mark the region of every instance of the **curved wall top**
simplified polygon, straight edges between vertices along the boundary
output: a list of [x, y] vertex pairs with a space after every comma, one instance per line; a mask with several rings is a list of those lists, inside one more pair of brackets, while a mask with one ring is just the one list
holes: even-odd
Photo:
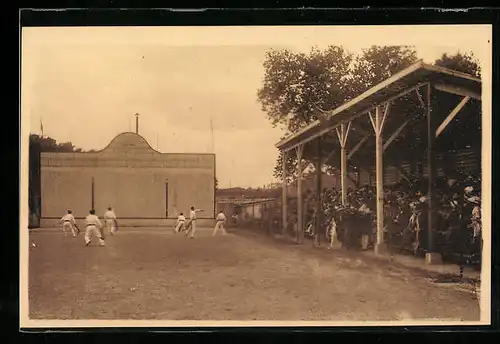
[[119, 134], [113, 138], [109, 144], [103, 149], [93, 153], [119, 153], [123, 152], [132, 153], [140, 153], [159, 154], [163, 154], [152, 148], [145, 138], [138, 134], [131, 132], [125, 132]]
[[41, 167], [56, 166], [78, 166], [139, 167], [159, 167], [206, 168], [215, 169], [215, 154], [199, 153], [162, 153], [152, 148], [145, 138], [133, 132], [124, 132], [114, 137], [106, 147], [99, 151], [87, 152], [46, 152], [41, 154]]

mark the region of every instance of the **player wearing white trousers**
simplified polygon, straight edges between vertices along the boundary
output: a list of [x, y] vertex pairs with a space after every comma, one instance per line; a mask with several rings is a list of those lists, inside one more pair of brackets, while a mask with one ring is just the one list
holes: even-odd
[[216, 220], [216, 224], [213, 231], [213, 236], [215, 236], [218, 230], [221, 229], [224, 236], [227, 233], [224, 227], [224, 224], [226, 220], [226, 218], [222, 210], [221, 210], [217, 216]]
[[91, 243], [91, 239], [93, 235], [95, 237], [99, 240], [100, 246], [105, 246], [104, 238], [103, 238], [101, 230], [102, 229], [102, 225], [99, 219], [95, 214], [95, 210], [90, 210], [89, 214], [85, 219], [86, 229], [85, 234], [85, 238], [86, 246], [87, 246]]
[[194, 236], [196, 229], [196, 220], [197, 216], [196, 213], [199, 212], [203, 212], [203, 209], [196, 209], [192, 206], [191, 208], [189, 218], [190, 216], [190, 220], [186, 227], [186, 233], [185, 235], [190, 237], [192, 240], [194, 237]]
[[60, 222], [62, 225], [62, 229], [65, 237], [70, 231], [75, 238], [77, 234], [76, 229], [77, 228], [75, 219], [73, 215], [71, 210], [68, 210], [66, 215], [65, 215], [61, 218]]
[[177, 233], [182, 230], [185, 230], [185, 225], [186, 219], [182, 212], [178, 217], [175, 229], [174, 228], [175, 233]]
[[112, 235], [115, 233], [116, 229], [116, 216], [114, 212], [110, 206], [106, 212], [105, 211], [104, 217], [104, 221], [109, 234]]

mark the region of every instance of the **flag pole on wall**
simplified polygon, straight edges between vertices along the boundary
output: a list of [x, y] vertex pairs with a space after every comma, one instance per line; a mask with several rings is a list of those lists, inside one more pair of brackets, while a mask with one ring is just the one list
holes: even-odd
[[44, 130], [42, 120], [42, 118], [40, 118], [40, 127], [41, 135], [42, 139], [44, 135]]

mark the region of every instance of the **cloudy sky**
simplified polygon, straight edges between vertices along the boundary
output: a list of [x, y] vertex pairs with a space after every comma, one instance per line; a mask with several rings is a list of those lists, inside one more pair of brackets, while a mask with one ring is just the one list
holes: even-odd
[[284, 47], [305, 53], [315, 46], [339, 45], [356, 54], [373, 45], [414, 45], [420, 58], [430, 63], [445, 53], [472, 52], [484, 63], [489, 62], [491, 54], [491, 27], [485, 26], [332, 27], [177, 27], [105, 28], [97, 27], [75, 28], [23, 28], [22, 47], [22, 118], [32, 133], [40, 133], [40, 121], [43, 121], [44, 134], [63, 142], [69, 141], [82, 149], [103, 149], [116, 134], [135, 129], [134, 113], [140, 113], [140, 134], [146, 138], [153, 148], [157, 148], [162, 152], [211, 152], [212, 144], [210, 126], [212, 120], [214, 132], [214, 150], [217, 156], [217, 177], [221, 187], [236, 186], [261, 186], [273, 181], [272, 172], [278, 154], [274, 146], [282, 135], [281, 128], [272, 128], [257, 100], [256, 94], [263, 77], [262, 63], [267, 49]]

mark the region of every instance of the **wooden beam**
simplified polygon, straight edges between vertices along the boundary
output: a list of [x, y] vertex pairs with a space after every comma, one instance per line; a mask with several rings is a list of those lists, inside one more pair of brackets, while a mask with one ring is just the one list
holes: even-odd
[[472, 75], [455, 70], [448, 69], [444, 67], [433, 65], [424, 64], [425, 69], [432, 71], [457, 77], [465, 79], [479, 83], [481, 83], [481, 79]]
[[350, 150], [348, 154], [347, 159], [350, 159], [360, 148], [370, 137], [372, 135], [366, 135]]
[[348, 134], [349, 134], [351, 127], [351, 121], [349, 121], [348, 124], [347, 128], [345, 130], [343, 140], [343, 146], [345, 147], [347, 143]]
[[297, 159], [298, 161], [297, 167], [298, 171], [297, 188], [297, 207], [298, 205], [297, 214], [298, 215], [297, 222], [297, 243], [302, 243], [302, 239], [304, 234], [303, 231], [303, 215], [302, 182], [302, 174], [303, 172], [301, 164], [304, 145], [301, 145], [296, 148]]
[[382, 121], [380, 125], [380, 134], [381, 132], [382, 134], [386, 119], [388, 115], [390, 104], [390, 102], [387, 102], [385, 107], [384, 114], [382, 118]]
[[306, 162], [306, 163], [302, 168], [302, 173], [304, 173], [307, 168], [312, 164], [308, 162]]
[[[343, 132], [342, 134], [339, 130], [339, 128], [335, 128], [336, 130], [336, 131], [340, 145], [342, 146], [343, 140]], [[342, 129], [342, 126], [341, 127]]]
[[435, 136], [438, 137], [445, 129], [448, 125], [455, 117], [458, 113], [466, 104], [471, 98], [469, 96], [465, 96], [460, 102], [450, 113], [443, 121], [439, 126], [436, 131]]
[[346, 127], [344, 121], [340, 126], [340, 132], [338, 127], [337, 126], [336, 131], [338, 138], [339, 142], [341, 146], [341, 147], [345, 147], [347, 143], [348, 134], [349, 134], [351, 127], [351, 121], [349, 121], [347, 127]]
[[323, 164], [327, 164], [327, 163], [333, 156], [336, 151], [335, 149], [331, 151], [328, 155], [323, 162]]
[[416, 89], [415, 91], [417, 95], [417, 97], [420, 103], [422, 108], [425, 108], [426, 106], [426, 105], [423, 99], [419, 89]]
[[[376, 134], [377, 132], [377, 128], [374, 120], [370, 111], [369, 113], [368, 111], [368, 115], [374, 131], [375, 131]], [[377, 109], [376, 110], [377, 112]]]
[[456, 87], [443, 84], [434, 84], [434, 88], [440, 91], [452, 94], [463, 96], [467, 96], [473, 99], [480, 100], [481, 100], [481, 95], [463, 88]]
[[385, 151], [388, 147], [400, 134], [409, 122], [409, 120], [406, 120], [402, 125], [395, 130], [395, 131], [384, 144], [383, 147], [383, 151]]

